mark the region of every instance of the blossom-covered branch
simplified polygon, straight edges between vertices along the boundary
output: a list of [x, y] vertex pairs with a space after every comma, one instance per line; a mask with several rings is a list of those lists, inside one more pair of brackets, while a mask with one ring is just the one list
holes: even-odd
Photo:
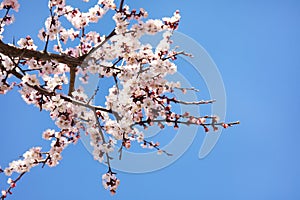
[[1, 199], [5, 199], [8, 194], [12, 194], [12, 189], [16, 187], [18, 181], [22, 178], [24, 174], [29, 172], [31, 168], [37, 166], [41, 164], [43, 166], [48, 165], [49, 167], [53, 167], [57, 165], [62, 158], [61, 154], [64, 149], [71, 143], [76, 143], [79, 138], [79, 134], [75, 132], [67, 130], [63, 130], [59, 132], [53, 130], [47, 129], [43, 134], [43, 138], [46, 140], [52, 140], [51, 149], [47, 152], [42, 152], [42, 147], [34, 147], [29, 150], [23, 154], [22, 159], [11, 162], [8, 167], [4, 170], [1, 169], [1, 172], [4, 172], [7, 176], [11, 176], [13, 172], [19, 173], [19, 176], [15, 179], [8, 178], [7, 182], [9, 185], [8, 189], [1, 191]]
[[[174, 12], [173, 16], [160, 19], [148, 19], [148, 13], [142, 8], [138, 10], [130, 8], [124, 0], [119, 0], [119, 6], [112, 0], [100, 0], [86, 12], [82, 11], [67, 4], [66, 0], [48, 0], [49, 15], [37, 36], [44, 43], [43, 47], [36, 46], [32, 36], [27, 36], [19, 39], [16, 44], [6, 44], [2, 34], [6, 26], [12, 24], [15, 18], [9, 12], [17, 12], [20, 6], [17, 0], [2, 0], [0, 8], [5, 11], [0, 23], [0, 94], [5, 94], [16, 88], [25, 102], [49, 113], [51, 119], [55, 121], [58, 130], [46, 130], [43, 134], [43, 139], [52, 140], [51, 149], [47, 152], [42, 152], [40, 147], [35, 147], [26, 152], [22, 159], [12, 162], [2, 171], [8, 176], [12, 176], [14, 172], [20, 175], [15, 179], [9, 179], [9, 188], [2, 191], [1, 199], [5, 199], [23, 175], [37, 165], [55, 167], [62, 158], [61, 153], [69, 144], [77, 142], [82, 133], [89, 135], [93, 152], [94, 160], [107, 163], [108, 169], [102, 177], [103, 186], [114, 195], [120, 182], [110, 163], [112, 152], [116, 150], [117, 144], [121, 145], [119, 152], [121, 157], [123, 147], [130, 150], [132, 142], [140, 143], [142, 148], [149, 148], [156, 149], [159, 154], [173, 155], [160, 147], [158, 142], [146, 141], [144, 132], [139, 130], [137, 126], [147, 127], [156, 125], [162, 129], [167, 125], [177, 128], [181, 125], [191, 125], [202, 126], [207, 133], [210, 126], [214, 131], [221, 127], [226, 128], [240, 123], [238, 122], [220, 122], [217, 116], [192, 116], [188, 113], [177, 113], [173, 107], [176, 104], [192, 105], [211, 104], [216, 100], [205, 100], [189, 102], [174, 98], [174, 89], [180, 89], [184, 94], [187, 90], [198, 91], [194, 88], [183, 88], [179, 83], [169, 82], [165, 77], [177, 72], [176, 60], [179, 55], [192, 56], [177, 48], [171, 49], [173, 31], [178, 28], [181, 16], [178, 10]], [[112, 78], [115, 84], [109, 89], [104, 105], [96, 105], [95, 100], [99, 97], [96, 90], [90, 98], [82, 87], [76, 85], [88, 84], [91, 75], [101, 78]], [[115, 26], [108, 34], [100, 34], [91, 29], [89, 24], [98, 22], [107, 12], [112, 12]], [[140, 40], [143, 35], [152, 35], [163, 32], [162, 39], [155, 48], [149, 44], [143, 44]]]

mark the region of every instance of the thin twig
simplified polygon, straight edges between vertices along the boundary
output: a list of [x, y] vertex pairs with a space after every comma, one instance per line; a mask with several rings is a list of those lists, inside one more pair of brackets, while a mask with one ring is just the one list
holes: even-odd
[[[26, 172], [22, 172], [13, 182], [16, 184], [23, 176]], [[5, 191], [7, 195], [8, 194], [12, 194], [11, 190], [14, 188], [11, 186]], [[1, 200], [4, 200], [6, 197], [6, 195], [2, 195], [1, 198]]]
[[[4, 20], [7, 16], [11, 8], [12, 7], [10, 7], [6, 9], [6, 12], [0, 23], [0, 25], [3, 25], [1, 24], [5, 21]], [[1, 31], [3, 26], [1, 26], [0, 27], [0, 31]]]
[[189, 88], [173, 87], [175, 88], [173, 89], [183, 90], [181, 91], [185, 90], [189, 90], [197, 92], [201, 91], [200, 90], [193, 87]]
[[173, 154], [166, 152], [168, 151], [162, 150], [163, 149], [159, 148], [159, 145], [155, 144], [152, 143], [154, 142], [148, 142], [150, 141], [143, 140], [144, 144], [149, 144], [149, 145], [157, 150], [162, 152], [163, 153], [164, 153], [168, 156], [173, 156]]
[[97, 87], [93, 94], [87, 102], [87, 104], [91, 104], [89, 103], [94, 99], [97, 94], [99, 90], [99, 86], [97, 86]]
[[[105, 140], [104, 134], [103, 134], [100, 122], [99, 121], [96, 111], [97, 110], [93, 110], [96, 122], [98, 129], [98, 131], [100, 135], [102, 140], [102, 144], [105, 144], [106, 143]], [[108, 168], [108, 171], [111, 172], [110, 157], [108, 153], [106, 152], [105, 152], [107, 160], [106, 162], [108, 166], [109, 170]]]
[[[52, 25], [53, 25], [54, 17], [52, 10], [52, 6], [51, 8], [49, 8], [51, 19], [50, 25], [49, 29], [51, 29]], [[47, 51], [48, 46], [49, 42], [50, 35], [48, 34], [46, 38], [46, 41], [45, 46], [43, 52], [46, 53]]]
[[121, 0], [119, 8], [119, 12], [121, 12], [123, 8], [124, 0]]
[[216, 100], [204, 100], [192, 102], [188, 102], [180, 100], [174, 100], [175, 103], [178, 103], [186, 105], [195, 105], [206, 104], [210, 104], [216, 102]]

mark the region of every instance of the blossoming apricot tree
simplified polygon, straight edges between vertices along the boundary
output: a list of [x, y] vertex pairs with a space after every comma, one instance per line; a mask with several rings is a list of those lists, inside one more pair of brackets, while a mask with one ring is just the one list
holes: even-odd
[[[107, 163], [108, 170], [102, 177], [103, 187], [114, 194], [120, 182], [110, 165], [110, 154], [115, 148], [116, 143], [120, 142], [122, 148], [130, 149], [132, 141], [140, 143], [143, 148], [155, 148], [159, 154], [163, 153], [167, 155], [172, 155], [159, 147], [160, 144], [145, 140], [143, 132], [136, 128], [140, 126], [145, 128], [156, 125], [162, 129], [167, 125], [176, 128], [182, 125], [193, 125], [202, 126], [207, 133], [211, 126], [214, 131], [219, 127], [227, 128], [239, 122], [228, 123], [219, 122], [217, 116], [192, 116], [188, 113], [176, 113], [172, 108], [172, 104], [188, 104], [195, 105], [213, 103], [214, 100], [187, 102], [174, 98], [174, 90], [181, 90], [185, 92], [188, 88], [181, 88], [180, 83], [168, 82], [165, 77], [176, 72], [176, 66], [173, 61], [181, 54], [187, 56], [191, 56], [185, 52], [170, 48], [172, 33], [178, 26], [180, 19], [180, 14], [177, 10], [172, 17], [166, 17], [160, 20], [147, 19], [148, 13], [143, 9], [137, 10], [131, 9], [120, 0], [117, 6], [114, 0], [100, 0], [86, 12], [82, 12], [79, 8], [74, 8], [66, 4], [66, 0], [49, 0], [48, 4], [50, 15], [45, 22], [45, 26], [39, 31], [38, 36], [44, 43], [44, 47], [37, 47], [30, 36], [18, 40], [17, 44], [10, 44], [4, 43], [2, 34], [6, 26], [14, 22], [14, 17], [10, 12], [18, 12], [20, 6], [17, 0], [3, 0], [0, 7], [5, 15], [0, 19], [0, 93], [5, 94], [14, 88], [18, 88], [23, 100], [28, 104], [32, 104], [41, 110], [48, 111], [57, 126], [56, 130], [47, 129], [42, 134], [43, 139], [52, 141], [49, 151], [42, 151], [42, 147], [33, 147], [23, 154], [22, 159], [11, 162], [7, 168], [0, 169], [0, 173], [10, 176], [14, 173], [18, 174], [15, 179], [8, 178], [8, 188], [2, 188], [1, 199], [5, 199], [12, 191], [21, 177], [33, 167], [39, 165], [53, 167], [57, 165], [62, 158], [61, 153], [69, 145], [78, 141], [81, 133], [89, 134], [94, 151], [93, 155], [96, 161]], [[115, 84], [109, 90], [105, 106], [95, 105], [94, 101], [97, 91], [90, 98], [81, 87], [76, 88], [75, 81], [88, 82], [89, 74], [97, 74], [101, 78], [113, 78]], [[109, 34], [103, 35], [89, 29], [89, 24], [98, 22], [107, 12], [114, 12], [113, 19], [115, 23], [115, 27]], [[163, 37], [158, 46], [154, 48], [148, 44], [141, 44], [140, 39], [144, 34], [154, 34], [164, 31]], [[63, 20], [69, 22], [73, 28], [64, 28]]]

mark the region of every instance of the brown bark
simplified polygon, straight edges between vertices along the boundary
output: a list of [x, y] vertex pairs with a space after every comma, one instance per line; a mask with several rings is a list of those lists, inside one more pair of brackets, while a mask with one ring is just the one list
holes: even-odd
[[66, 64], [70, 67], [76, 66], [80, 66], [84, 60], [85, 56], [84, 56], [77, 58], [62, 54], [47, 53], [40, 51], [25, 49], [18, 48], [14, 46], [11, 46], [7, 44], [0, 40], [0, 53], [1, 53], [7, 56], [13, 57], [26, 58], [28, 59], [33, 58], [37, 60], [41, 60], [46, 61], [55, 60], [60, 63]]

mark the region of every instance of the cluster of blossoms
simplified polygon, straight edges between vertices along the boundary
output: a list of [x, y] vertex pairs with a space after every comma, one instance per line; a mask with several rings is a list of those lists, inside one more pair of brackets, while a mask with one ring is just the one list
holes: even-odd
[[20, 173], [27, 172], [33, 167], [38, 164], [43, 159], [40, 147], [36, 147], [32, 148], [23, 154], [23, 157], [24, 159], [11, 162], [9, 165], [9, 167], [4, 170], [5, 174], [8, 176], [9, 176], [14, 172]]
[[[57, 165], [62, 158], [61, 152], [70, 144], [78, 141], [82, 132], [90, 136], [90, 144], [94, 148], [93, 155], [96, 161], [108, 163], [109, 171], [102, 176], [103, 187], [114, 194], [120, 182], [111, 168], [109, 154], [115, 151], [118, 141], [125, 149], [130, 149], [133, 141], [139, 142], [142, 148], [156, 149], [158, 154], [172, 155], [159, 147], [159, 143], [145, 140], [144, 133], [136, 128], [140, 126], [145, 128], [156, 125], [162, 129], [166, 126], [177, 128], [181, 125], [195, 125], [202, 126], [207, 133], [210, 126], [214, 131], [219, 127], [227, 128], [239, 122], [229, 123], [219, 122], [217, 116], [192, 116], [188, 113], [180, 114], [173, 111], [172, 104], [186, 104], [195, 105], [213, 103], [214, 100], [190, 102], [186, 102], [176, 99], [173, 94], [176, 89], [187, 91], [177, 83], [166, 81], [166, 76], [176, 72], [177, 68], [174, 62], [179, 54], [190, 56], [184, 52], [171, 49], [172, 38], [172, 32], [177, 29], [180, 19], [180, 11], [175, 11], [173, 16], [160, 19], [147, 19], [148, 13], [143, 9], [131, 9], [121, 0], [119, 9], [113, 0], [100, 0], [86, 12], [66, 4], [66, 0], [49, 0], [48, 6], [51, 14], [45, 21], [45, 26], [39, 31], [38, 36], [46, 45], [39, 51], [30, 35], [18, 40], [17, 46], [3, 43], [1, 35], [0, 46], [0, 94], [4, 94], [17, 87], [24, 101], [48, 112], [60, 131], [47, 129], [41, 136], [46, 140], [52, 140], [50, 150], [42, 152], [40, 147], [32, 148], [23, 155], [23, 159], [11, 162], [8, 167], [0, 171], [10, 176], [15, 172], [21, 175], [14, 180], [9, 179], [10, 188], [2, 191], [2, 199], [6, 198], [21, 176], [35, 166], [40, 164], [52, 167]], [[93, 105], [97, 92], [90, 98], [82, 87], [75, 87], [75, 81], [88, 83], [90, 74], [96, 75], [102, 78], [113, 78], [115, 84], [110, 88], [106, 99], [105, 106]], [[102, 35], [89, 29], [88, 24], [97, 23], [108, 11], [115, 12], [113, 19], [116, 27], [107, 35]], [[5, 0], [0, 4], [0, 8], [6, 10], [5, 15], [0, 21], [0, 34], [2, 34], [5, 25], [11, 24], [13, 17], [8, 13], [11, 9], [18, 11], [19, 5], [17, 0]], [[162, 39], [155, 49], [149, 44], [143, 44], [139, 41], [143, 35], [160, 33], [164, 32]], [[74, 27], [65, 29], [62, 18], [68, 21]], [[68, 45], [68, 41], [72, 41], [78, 45], [72, 46]], [[50, 43], [53, 48], [49, 51]]]
[[117, 188], [120, 183], [120, 180], [118, 179], [117, 178], [113, 172], [110, 171], [108, 172], [102, 176], [102, 183], [104, 188], [108, 190], [113, 194], [115, 194]]

